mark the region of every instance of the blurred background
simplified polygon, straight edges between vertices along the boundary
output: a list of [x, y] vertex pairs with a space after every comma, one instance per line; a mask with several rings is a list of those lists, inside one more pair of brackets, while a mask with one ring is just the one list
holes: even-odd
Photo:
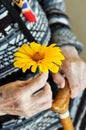
[[83, 43], [84, 45], [84, 50], [82, 54], [81, 53], [81, 57], [86, 61], [86, 0], [65, 0], [66, 2], [66, 12], [70, 18], [71, 24], [73, 31], [77, 37], [79, 41]]

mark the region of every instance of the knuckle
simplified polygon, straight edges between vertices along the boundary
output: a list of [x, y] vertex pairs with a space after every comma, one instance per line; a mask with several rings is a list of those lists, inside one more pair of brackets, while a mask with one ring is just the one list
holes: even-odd
[[71, 97], [72, 99], [76, 97], [73, 93]]
[[38, 86], [43, 86], [43, 81], [40, 79], [38, 79], [34, 82], [36, 82]]
[[78, 96], [78, 92], [76, 92], [72, 94], [72, 98], [74, 98]]
[[75, 85], [72, 89], [71, 91], [72, 97], [73, 98], [77, 97], [80, 89], [80, 86], [79, 85]]
[[24, 111], [23, 110], [23, 114], [25, 117], [29, 117], [30, 116], [28, 112]]
[[77, 65], [84, 66], [84, 62], [81, 60], [79, 60], [75, 63], [77, 63]]
[[27, 87], [28, 85], [28, 81], [25, 81], [17, 80], [16, 83], [19, 87]]
[[20, 108], [21, 113], [25, 116], [29, 116], [28, 110], [25, 106], [24, 108], [24, 105], [21, 105]]
[[78, 90], [80, 89], [80, 85], [78, 84], [74, 87]]
[[52, 104], [52, 102], [50, 101], [48, 102], [47, 102], [46, 106], [47, 108], [51, 108]]
[[22, 81], [18, 80], [14, 82], [17, 84], [21, 84], [21, 82]]
[[67, 67], [71, 67], [73, 63], [73, 62], [70, 61], [69, 63], [69, 60], [66, 64]]
[[52, 102], [51, 101], [48, 103], [49, 109], [52, 105]]
[[15, 83], [17, 87], [18, 85], [18, 88], [20, 88], [24, 86], [23, 81], [17, 80]]
[[48, 102], [52, 102], [52, 96], [50, 95], [48, 96], [46, 96], [46, 101]]
[[44, 86], [47, 81], [48, 75], [47, 73], [47, 77], [45, 74], [45, 77], [42, 73], [42, 75], [36, 78], [36, 81], [38, 85], [43, 86]]
[[75, 62], [72, 62], [68, 64], [68, 69], [73, 69], [75, 65]]
[[46, 94], [46, 98], [51, 98], [52, 94], [52, 93], [51, 89], [50, 91], [47, 91]]
[[72, 62], [68, 62], [67, 65], [67, 69], [74, 69], [77, 64], [75, 61], [70, 61]]
[[83, 68], [85, 68], [85, 63], [84, 62], [80, 62], [80, 66]]
[[80, 88], [80, 85], [78, 84], [76, 85], [74, 85], [73, 90], [73, 92], [78, 92]]

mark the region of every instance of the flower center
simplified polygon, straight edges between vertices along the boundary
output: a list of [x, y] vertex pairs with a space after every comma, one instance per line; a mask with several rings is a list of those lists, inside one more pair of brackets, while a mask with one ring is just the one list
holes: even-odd
[[37, 53], [34, 53], [32, 59], [37, 62], [38, 61], [44, 59], [44, 54], [39, 52], [35, 52]]

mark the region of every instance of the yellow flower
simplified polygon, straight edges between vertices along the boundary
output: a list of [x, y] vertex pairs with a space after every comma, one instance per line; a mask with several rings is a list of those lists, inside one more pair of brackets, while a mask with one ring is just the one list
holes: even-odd
[[54, 73], [58, 72], [59, 68], [59, 66], [63, 65], [62, 64], [62, 60], [64, 60], [64, 57], [61, 52], [60, 48], [55, 45], [57, 44], [52, 44], [49, 46], [45, 45], [47, 44], [41, 45], [40, 44], [33, 42], [32, 41], [29, 45], [25, 43], [26, 44], [24, 44], [19, 48], [17, 52], [15, 52], [14, 57], [15, 55], [14, 62], [14, 66], [22, 69], [23, 73], [24, 72], [28, 69], [31, 69], [32, 72], [36, 72], [37, 68], [39, 68], [40, 72], [48, 72], [48, 70], [49, 70]]

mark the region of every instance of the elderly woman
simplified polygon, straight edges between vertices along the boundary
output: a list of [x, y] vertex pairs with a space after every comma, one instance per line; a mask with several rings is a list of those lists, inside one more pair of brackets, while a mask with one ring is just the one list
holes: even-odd
[[[15, 130], [13, 129], [20, 130], [55, 130], [60, 128], [61, 126], [59, 122], [58, 114], [54, 113], [50, 109], [52, 105], [52, 95], [54, 99], [55, 98], [58, 88], [57, 86], [64, 88], [65, 84], [65, 79], [62, 74], [64, 74], [68, 80], [71, 92], [71, 98], [75, 98], [79, 93], [80, 91], [85, 89], [86, 83], [86, 65], [82, 59], [79, 56], [82, 50], [82, 44], [78, 41], [76, 37], [73, 33], [70, 26], [68, 17], [65, 12], [64, 0], [7, 0], [0, 0], [0, 129], [3, 130]], [[48, 73], [44, 73], [40, 75], [35, 75], [29, 70], [24, 73], [20, 70], [13, 67], [13, 55], [16, 51], [22, 44], [26, 42], [29, 44], [32, 41], [36, 41], [41, 44], [45, 43], [47, 44], [56, 43], [62, 50], [63, 55], [64, 53], [65, 59], [63, 65], [60, 69], [59, 73], [51, 73], [51, 78]], [[76, 104], [75, 100], [72, 105], [71, 112], [78, 110], [73, 106]], [[47, 79], [52, 79], [52, 84], [47, 83]], [[34, 95], [35, 92], [41, 89], [42, 87], [42, 91]], [[77, 101], [80, 101], [80, 95], [77, 99]], [[24, 11], [29, 10], [28, 14]], [[73, 118], [76, 117], [74, 113]], [[78, 108], [78, 102], [76, 106]], [[51, 85], [54, 84], [56, 85]]]

